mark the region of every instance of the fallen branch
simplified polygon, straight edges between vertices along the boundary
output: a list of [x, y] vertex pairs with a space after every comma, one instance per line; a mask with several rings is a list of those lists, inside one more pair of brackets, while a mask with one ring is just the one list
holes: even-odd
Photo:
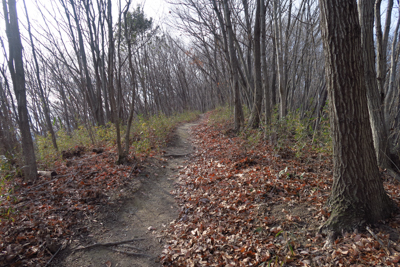
[[390, 256], [390, 254], [391, 254], [389, 250], [383, 243], [374, 233], [368, 226], [366, 228], [369, 233], [373, 236], [384, 249], [388, 256]]
[[58, 175], [57, 174], [55, 171], [37, 171], [37, 174], [48, 178], [51, 178]]
[[116, 246], [116, 245], [128, 243], [141, 240], [145, 240], [145, 238], [136, 238], [132, 239], [123, 241], [114, 242], [104, 243], [97, 243], [84, 247], [79, 247], [73, 250], [74, 251], [82, 250], [91, 248], [100, 247], [105, 247]]

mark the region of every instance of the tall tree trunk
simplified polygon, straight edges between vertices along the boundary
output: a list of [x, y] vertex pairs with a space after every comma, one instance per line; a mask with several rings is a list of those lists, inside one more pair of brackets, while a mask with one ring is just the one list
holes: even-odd
[[234, 45], [234, 35], [231, 21], [229, 3], [228, 5], [228, 0], [223, 0], [224, 5], [223, 5], [225, 17], [225, 22], [228, 34], [229, 52], [230, 57], [231, 77], [232, 84], [234, 95], [234, 129], [237, 133], [242, 127], [244, 122], [244, 118], [241, 101], [240, 94], [239, 82], [238, 77], [238, 62]]
[[37, 169], [36, 160], [31, 132], [30, 133], [29, 118], [26, 98], [25, 77], [22, 54], [22, 46], [18, 22], [18, 19], [15, 0], [8, 0], [8, 8], [7, 5], [7, 1], [3, 0], [3, 14], [6, 26], [6, 30], [9, 46], [9, 54], [8, 65], [11, 75], [18, 106], [18, 125], [19, 123], [21, 137], [24, 163], [23, 169], [25, 180], [31, 181], [37, 178]]
[[394, 204], [385, 191], [381, 180], [374, 150], [365, 89], [364, 69], [362, 64], [361, 35], [358, 17], [356, 0], [319, 0], [321, 13], [321, 27], [326, 63], [326, 75], [330, 101], [330, 110], [333, 147], [333, 159], [334, 163], [333, 184], [329, 203], [331, 207], [331, 216], [320, 229], [335, 235], [362, 227], [367, 223], [372, 223], [390, 216], [394, 208]]
[[265, 6], [264, 5], [264, 0], [257, 0], [256, 9], [255, 23], [254, 30], [254, 65], [255, 81], [255, 85], [253, 97], [253, 102], [251, 114], [248, 124], [248, 126], [254, 128], [258, 128], [260, 123], [261, 108], [263, 96], [262, 80], [261, 55], [261, 17], [265, 17], [260, 15], [262, 11], [261, 5]]
[[[391, 16], [394, 0], [388, 0], [384, 32], [382, 32], [381, 19], [381, 10], [380, 8], [382, 0], [376, 0], [375, 5], [375, 28], [376, 34], [377, 56], [377, 72], [378, 88], [381, 95], [381, 103], [383, 104], [386, 93], [384, 86], [386, 78], [387, 68], [387, 50], [389, 33], [390, 29], [391, 20]], [[386, 114], [383, 115], [386, 116]]]
[[[246, 59], [248, 60], [243, 60], [243, 64], [246, 80], [246, 94], [248, 94], [249, 95], [248, 104], [247, 106], [251, 109], [253, 108], [254, 102], [252, 101], [254, 97], [255, 84], [254, 83], [254, 78], [252, 75], [253, 71], [252, 70], [252, 40], [253, 42], [252, 34], [252, 30], [249, 11], [248, 0], [242, 0], [244, 15], [245, 22], [246, 26], [245, 33], [246, 31], [246, 39], [248, 43], [246, 46], [247, 48], [246, 55]], [[240, 49], [239, 46], [237, 46], [237, 49]]]
[[364, 72], [368, 105], [369, 115], [371, 123], [372, 132], [374, 143], [375, 151], [377, 158], [378, 165], [382, 168], [390, 168], [389, 153], [388, 138], [381, 107], [380, 92], [379, 94], [378, 83], [376, 78], [375, 63], [375, 54], [373, 33], [374, 17], [374, 3], [369, 0], [359, 0], [358, 5], [361, 29], [361, 39], [364, 67]]
[[273, 35], [272, 37], [272, 41], [273, 45], [272, 52], [272, 63], [271, 61], [272, 68], [271, 77], [272, 75], [271, 86], [271, 105], [273, 109], [276, 107], [277, 103], [277, 78], [278, 72], [277, 74], [277, 69], [276, 64], [277, 66], [277, 60], [276, 43], [276, 39]]
[[112, 11], [112, 7], [111, 0], [107, 0], [107, 12], [108, 34], [109, 43], [108, 62], [108, 81], [109, 97], [111, 105], [111, 115], [113, 119], [114, 124], [116, 128], [117, 140], [117, 144], [118, 158], [117, 163], [122, 164], [125, 159], [122, 149], [120, 131], [120, 122], [117, 109], [115, 89], [114, 88], [114, 68], [115, 60], [114, 62], [115, 52], [115, 47], [113, 33]]
[[273, 14], [274, 12], [274, 20], [275, 42], [276, 48], [277, 66], [277, 70], [279, 90], [280, 103], [279, 108], [279, 116], [281, 120], [286, 116], [287, 108], [286, 103], [287, 105], [287, 92], [285, 75], [284, 71], [285, 69], [283, 65], [283, 57], [282, 40], [283, 42], [282, 36], [281, 13], [280, 7], [278, 11], [278, 8], [280, 5], [280, 0], [274, 0], [274, 6], [273, 4], [274, 9]]
[[[394, 101], [395, 96], [394, 98], [395, 93], [394, 86], [396, 74], [397, 65], [396, 54], [396, 46], [398, 37], [398, 33], [400, 25], [400, 18], [399, 16], [397, 23], [393, 36], [392, 44], [391, 49], [392, 49], [392, 53], [390, 59], [391, 64], [390, 62], [389, 76], [387, 93], [386, 93], [384, 101], [384, 107], [385, 121], [386, 129], [390, 129], [392, 128], [392, 124], [390, 123], [393, 123], [395, 118], [395, 112], [393, 109], [393, 104], [397, 101]], [[389, 137], [391, 141], [392, 138]]]
[[272, 110], [271, 105], [272, 107], [270, 84], [269, 85], [267, 61], [266, 49], [267, 51], [266, 42], [266, 11], [269, 1], [270, 0], [268, 0], [266, 5], [263, 0], [261, 6], [261, 46], [262, 56], [261, 54], [262, 62], [263, 82], [263, 86], [265, 106], [265, 123], [267, 127], [271, 122], [272, 114]]

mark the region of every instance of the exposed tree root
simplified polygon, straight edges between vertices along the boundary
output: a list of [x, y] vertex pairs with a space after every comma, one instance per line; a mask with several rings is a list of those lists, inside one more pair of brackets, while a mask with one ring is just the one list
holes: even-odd
[[361, 215], [355, 212], [348, 209], [345, 211], [333, 211], [331, 215], [327, 221], [319, 228], [319, 232], [327, 235], [330, 242], [332, 242], [339, 236], [346, 232], [352, 232], [356, 230], [361, 230], [366, 226], [366, 222]]
[[85, 247], [81, 246], [77, 248], [74, 249], [74, 251], [82, 250], [91, 248], [100, 247], [107, 247], [114, 246], [118, 245], [132, 242], [137, 241], [144, 240], [144, 238], [136, 238], [132, 239], [123, 241], [114, 242], [104, 243], [98, 243], [90, 245]]

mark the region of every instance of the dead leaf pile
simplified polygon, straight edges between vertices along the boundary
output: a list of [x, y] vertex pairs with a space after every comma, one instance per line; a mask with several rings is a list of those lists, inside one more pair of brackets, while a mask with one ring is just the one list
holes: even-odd
[[15, 179], [3, 188], [12, 188], [9, 192], [2, 192], [0, 199], [0, 234], [1, 238], [0, 245], [0, 266], [45, 266], [48, 260], [61, 248], [66, 246], [73, 237], [79, 237], [85, 234], [87, 230], [85, 224], [93, 214], [95, 214], [99, 206], [109, 203], [115, 195], [121, 194], [119, 189], [128, 185], [135, 172], [133, 166], [115, 165], [116, 153], [114, 149], [105, 149], [103, 153], [90, 152], [68, 160], [56, 162], [56, 171], [59, 176], [51, 177], [40, 177], [32, 183], [25, 183], [20, 179]]
[[[400, 259], [400, 248], [397, 231], [400, 226], [400, 217], [396, 217], [386, 222], [387, 228], [373, 228], [375, 238], [368, 232], [347, 234], [337, 240], [332, 244], [325, 244], [326, 239], [318, 233], [318, 228], [330, 215], [324, 205], [329, 195], [332, 182], [332, 163], [329, 156], [316, 154], [309, 147], [305, 147], [301, 158], [296, 158], [290, 146], [282, 148], [278, 151], [265, 142], [247, 151], [243, 138], [225, 135], [228, 124], [216, 124], [209, 120], [210, 113], [206, 115], [206, 120], [192, 130], [193, 141], [196, 151], [186, 167], [180, 169], [176, 188], [173, 192], [180, 206], [180, 216], [176, 221], [172, 222], [166, 233], [170, 240], [163, 251], [161, 261], [166, 266], [396, 266]], [[385, 177], [385, 186], [392, 197], [399, 201], [399, 184]]]

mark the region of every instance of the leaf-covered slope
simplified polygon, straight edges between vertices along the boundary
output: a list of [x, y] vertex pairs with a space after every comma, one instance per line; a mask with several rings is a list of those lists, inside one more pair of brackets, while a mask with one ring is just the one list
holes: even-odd
[[[162, 253], [162, 261], [165, 266], [269, 266], [344, 266], [355, 264], [381, 266], [395, 266], [400, 258], [398, 236], [388, 228], [384, 232], [381, 227], [373, 230], [377, 235], [375, 239], [370, 233], [357, 233], [347, 234], [332, 245], [325, 245], [325, 238], [318, 233], [318, 228], [329, 216], [328, 210], [324, 205], [329, 195], [331, 184], [331, 172], [332, 164], [329, 156], [315, 154], [305, 146], [302, 158], [295, 158], [290, 147], [275, 149], [267, 144], [259, 144], [251, 150], [246, 150], [243, 139], [224, 135], [226, 125], [209, 122], [209, 113], [207, 119], [192, 130], [193, 140], [196, 151], [186, 167], [181, 169], [174, 194], [181, 207], [179, 218], [171, 224], [167, 232], [171, 240]], [[397, 201], [398, 184], [386, 180], [385, 187]], [[395, 229], [400, 226], [398, 217], [388, 222]]]

